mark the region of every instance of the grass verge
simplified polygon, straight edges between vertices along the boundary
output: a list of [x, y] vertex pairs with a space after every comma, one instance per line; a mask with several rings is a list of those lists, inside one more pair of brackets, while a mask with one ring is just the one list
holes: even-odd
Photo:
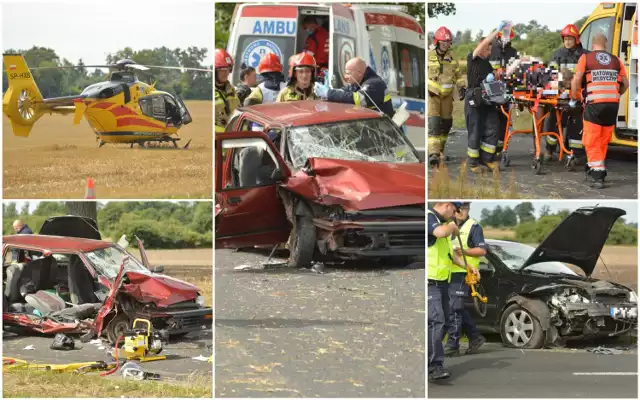
[[103, 377], [96, 375], [77, 375], [69, 373], [58, 373], [30, 370], [3, 371], [3, 398], [66, 398], [79, 397], [94, 398], [113, 397], [150, 398], [212, 398], [212, 377], [195, 376], [189, 377], [184, 381], [173, 381], [169, 382], [157, 381], [133, 381], [125, 380], [114, 374], [115, 378]]
[[511, 171], [508, 184], [505, 186], [502, 182], [500, 172], [496, 170], [487, 174], [478, 175], [472, 181], [468, 177], [468, 170], [465, 163], [461, 165], [459, 175], [453, 180], [451, 179], [448, 167], [444, 164], [439, 168], [432, 171], [428, 187], [428, 197], [431, 199], [450, 199], [454, 198], [469, 199], [491, 198], [494, 199], [516, 199], [520, 198], [516, 189], [515, 178], [515, 170]]

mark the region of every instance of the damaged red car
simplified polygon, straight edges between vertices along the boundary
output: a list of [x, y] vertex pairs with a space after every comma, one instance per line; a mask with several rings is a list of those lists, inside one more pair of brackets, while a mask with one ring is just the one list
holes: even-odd
[[197, 286], [162, 274], [164, 267], [150, 267], [142, 243], [138, 240], [143, 262], [139, 261], [118, 244], [102, 240], [93, 220], [75, 215], [49, 218], [43, 225], [38, 235], [11, 235], [3, 237], [3, 306], [3, 328], [22, 333], [32, 332], [50, 334], [61, 332], [105, 334], [113, 344], [135, 318], [149, 319], [155, 328], [166, 336], [180, 336], [212, 327], [212, 309], [206, 306]]
[[416, 150], [393, 121], [382, 113], [350, 105], [312, 101], [300, 101], [253, 106], [240, 109], [233, 115], [225, 133], [216, 134], [216, 245], [220, 248], [239, 248], [260, 245], [275, 245], [287, 242], [290, 252], [289, 263], [290, 267], [308, 267], [314, 261], [327, 259], [392, 258], [408, 262], [411, 257], [425, 255], [425, 169]]

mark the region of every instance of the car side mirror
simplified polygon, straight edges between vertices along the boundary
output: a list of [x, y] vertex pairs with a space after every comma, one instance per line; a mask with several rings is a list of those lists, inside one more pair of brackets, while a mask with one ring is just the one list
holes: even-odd
[[275, 168], [271, 174], [270, 179], [275, 182], [280, 182], [284, 180], [285, 178], [285, 176], [281, 168]]
[[156, 273], [163, 273], [164, 271], [164, 267], [163, 265], [159, 265], [151, 268], [151, 272]]

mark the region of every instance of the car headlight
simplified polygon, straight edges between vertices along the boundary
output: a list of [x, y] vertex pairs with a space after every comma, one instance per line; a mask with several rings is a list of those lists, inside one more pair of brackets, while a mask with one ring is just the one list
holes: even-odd
[[205, 305], [205, 301], [203, 297], [204, 296], [198, 295], [196, 299], [196, 305], [197, 303], [200, 307], [204, 307]]
[[629, 292], [629, 301], [633, 303], [637, 303], [638, 301], [637, 294], [633, 290]]

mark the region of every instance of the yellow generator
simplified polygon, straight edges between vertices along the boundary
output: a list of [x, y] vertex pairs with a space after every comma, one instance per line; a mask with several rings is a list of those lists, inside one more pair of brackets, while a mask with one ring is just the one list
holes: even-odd
[[124, 333], [124, 344], [122, 348], [125, 357], [129, 360], [152, 361], [156, 360], [167, 359], [165, 355], [160, 356], [162, 349], [162, 342], [160, 334], [153, 331], [151, 321], [144, 319], [135, 319], [132, 325], [132, 328]]

